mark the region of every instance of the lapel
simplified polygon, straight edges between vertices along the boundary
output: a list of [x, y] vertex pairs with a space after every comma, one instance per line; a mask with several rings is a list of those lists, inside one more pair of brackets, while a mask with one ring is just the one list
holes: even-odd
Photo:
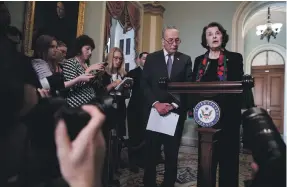
[[230, 57], [231, 59], [229, 51], [225, 50], [224, 54], [226, 57], [226, 61], [227, 67], [229, 65]]
[[136, 76], [141, 77], [142, 71], [142, 67], [141, 69], [140, 65], [136, 71]]
[[229, 80], [229, 77], [232, 76], [233, 72], [232, 71], [233, 67], [232, 69], [232, 63], [229, 62], [232, 61], [229, 51], [225, 50], [224, 54], [226, 57], [227, 72], [227, 80]]
[[176, 52], [174, 56], [174, 60], [173, 62], [171, 75], [170, 79], [172, 80], [177, 74], [179, 69], [180, 69], [180, 53]]
[[168, 77], [168, 73], [166, 61], [165, 57], [164, 52], [162, 49], [160, 53], [158, 54], [160, 55], [159, 58], [160, 58], [159, 61], [159, 69], [162, 69], [164, 74], [164, 76]]
[[235, 58], [234, 57], [233, 53], [226, 50], [225, 52], [226, 58], [227, 68], [228, 70], [227, 75], [227, 79], [230, 80], [234, 80], [239, 76], [238, 73], [240, 73], [237, 59]]

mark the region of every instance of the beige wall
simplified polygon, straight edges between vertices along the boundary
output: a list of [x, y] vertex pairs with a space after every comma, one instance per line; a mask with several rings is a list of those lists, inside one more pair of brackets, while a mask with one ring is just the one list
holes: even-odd
[[[190, 55], [192, 60], [193, 60], [198, 56], [204, 53], [205, 49], [201, 45], [201, 37], [202, 29], [209, 23], [214, 21], [221, 23], [226, 30], [229, 35], [231, 41], [232, 30], [232, 21], [234, 13], [241, 2], [239, 1], [226, 1], [218, 2], [214, 1], [206, 2], [208, 1], [202, 2], [198, 1], [182, 2], [169, 1], [167, 2], [161, 2], [166, 10], [164, 14], [164, 25], [174, 25], [179, 29], [182, 42], [179, 49], [182, 52]], [[231, 42], [230, 40], [227, 45], [227, 49], [231, 49]]]
[[[103, 46], [104, 28], [104, 24], [105, 6], [105, 2], [103, 1], [88, 1], [86, 5], [85, 14], [84, 30], [84, 34], [86, 34], [93, 38], [96, 45], [96, 49], [93, 52], [92, 56], [91, 63], [101, 62], [102, 60], [103, 49], [99, 46]], [[23, 31], [24, 20], [25, 8], [25, 2], [23, 1], [7, 1], [5, 3], [9, 10], [11, 15], [11, 19], [12, 25], [17, 27], [19, 30]]]

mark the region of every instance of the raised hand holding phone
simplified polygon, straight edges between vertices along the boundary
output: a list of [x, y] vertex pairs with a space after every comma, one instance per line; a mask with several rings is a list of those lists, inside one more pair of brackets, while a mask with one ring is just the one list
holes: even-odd
[[103, 123], [105, 119], [105, 115], [101, 113], [99, 109], [94, 106], [86, 105], [81, 108], [88, 113], [91, 117], [91, 119], [85, 127], [83, 128], [74, 141], [71, 142], [68, 134], [66, 125], [64, 121], [60, 120], [57, 125], [55, 133], [55, 140], [57, 148], [57, 155], [59, 160], [61, 172], [64, 178], [68, 183], [72, 187], [87, 187], [100, 186], [101, 182], [101, 175], [102, 167], [104, 162], [105, 150], [105, 141], [102, 133], [100, 128]]

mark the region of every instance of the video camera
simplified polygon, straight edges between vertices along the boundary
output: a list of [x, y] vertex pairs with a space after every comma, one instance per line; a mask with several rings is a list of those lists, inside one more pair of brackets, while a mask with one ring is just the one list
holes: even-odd
[[259, 165], [259, 170], [252, 181], [245, 181], [245, 187], [286, 187], [286, 146], [280, 134], [274, 124], [271, 118], [268, 114], [264, 109], [254, 107], [249, 109], [243, 113], [242, 117], [243, 131], [243, 142], [246, 148], [250, 149], [255, 162]]

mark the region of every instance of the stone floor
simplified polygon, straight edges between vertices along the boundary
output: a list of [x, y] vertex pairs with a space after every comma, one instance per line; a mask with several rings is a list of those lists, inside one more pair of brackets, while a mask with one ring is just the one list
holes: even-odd
[[[176, 183], [175, 187], [196, 187], [197, 165], [197, 148], [193, 147], [181, 147], [180, 150], [179, 157], [178, 172], [179, 178], [183, 181], [182, 184]], [[121, 174], [119, 177], [121, 185], [121, 187], [142, 187], [143, 185], [142, 181], [143, 175], [143, 170], [136, 174], [131, 172], [127, 169], [120, 170]], [[250, 178], [251, 174], [250, 165], [251, 159], [251, 155], [242, 153], [240, 155], [240, 173], [239, 177], [240, 179], [239, 186], [244, 187], [243, 181]], [[157, 165], [157, 183], [160, 184], [163, 180], [164, 168], [164, 164]]]

